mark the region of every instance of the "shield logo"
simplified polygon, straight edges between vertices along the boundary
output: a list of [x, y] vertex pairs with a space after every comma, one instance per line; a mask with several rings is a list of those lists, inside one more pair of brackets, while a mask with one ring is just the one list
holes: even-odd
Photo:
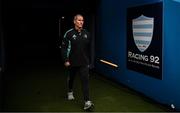
[[133, 34], [134, 41], [138, 49], [142, 52], [144, 52], [149, 46], [152, 40], [153, 35], [154, 23], [154, 18], [147, 17], [143, 15], [139, 16], [139, 17], [132, 20], [132, 24]]

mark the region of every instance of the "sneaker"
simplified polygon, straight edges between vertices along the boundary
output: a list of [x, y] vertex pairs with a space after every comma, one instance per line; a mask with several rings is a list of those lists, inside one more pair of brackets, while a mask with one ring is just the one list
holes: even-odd
[[86, 101], [84, 106], [84, 110], [91, 110], [94, 106], [94, 104], [90, 101]]
[[73, 92], [68, 92], [68, 100], [74, 100], [75, 99], [73, 95]]

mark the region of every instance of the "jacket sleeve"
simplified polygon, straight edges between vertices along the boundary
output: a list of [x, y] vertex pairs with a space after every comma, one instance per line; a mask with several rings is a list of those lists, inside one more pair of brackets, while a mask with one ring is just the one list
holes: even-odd
[[69, 39], [68, 38], [67, 34], [65, 34], [62, 40], [61, 49], [61, 54], [63, 62], [69, 61], [69, 56], [71, 48], [71, 43]]

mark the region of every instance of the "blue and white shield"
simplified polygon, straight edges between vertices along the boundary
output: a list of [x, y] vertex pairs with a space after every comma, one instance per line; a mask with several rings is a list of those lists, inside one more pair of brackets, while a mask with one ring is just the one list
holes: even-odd
[[132, 20], [132, 24], [133, 34], [134, 41], [138, 49], [142, 52], [144, 52], [149, 46], [152, 40], [153, 35], [154, 23], [154, 18], [147, 17], [143, 15], [139, 16], [139, 17]]

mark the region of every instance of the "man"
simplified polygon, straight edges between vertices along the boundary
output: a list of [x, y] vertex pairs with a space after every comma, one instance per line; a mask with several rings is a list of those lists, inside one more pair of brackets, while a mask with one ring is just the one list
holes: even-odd
[[74, 21], [73, 19], [74, 24], [74, 28], [71, 29], [66, 32], [62, 41], [62, 48], [63, 59], [65, 67], [68, 67], [69, 71], [68, 82], [68, 95], [67, 93], [68, 100], [73, 100], [75, 99], [73, 95], [73, 85], [74, 79], [77, 74], [77, 72], [80, 76], [82, 83], [82, 89], [85, 103], [84, 106], [84, 110], [88, 110], [92, 108], [94, 106], [92, 102], [91, 100], [90, 102], [89, 91], [89, 69], [92, 63], [92, 55], [90, 54], [92, 50], [91, 51], [92, 45], [92, 39], [90, 38], [90, 34], [84, 28], [83, 30], [84, 19], [82, 15], [80, 14], [78, 14], [74, 16]]

